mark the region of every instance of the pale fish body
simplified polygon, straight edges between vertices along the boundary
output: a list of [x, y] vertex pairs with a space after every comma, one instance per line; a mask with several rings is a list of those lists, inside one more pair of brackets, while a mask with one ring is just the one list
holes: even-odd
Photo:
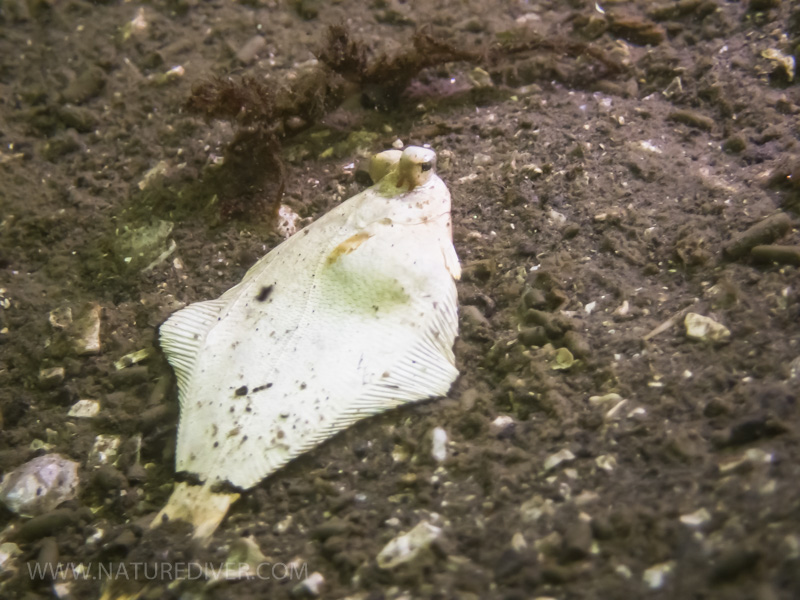
[[225, 482], [242, 489], [251, 488], [287, 462], [363, 418], [409, 402], [445, 395], [458, 374], [452, 349], [457, 332], [457, 297], [455, 283], [461, 272], [452, 241], [449, 190], [434, 172], [435, 152], [410, 146], [402, 153], [381, 153], [373, 171], [385, 176], [375, 185], [346, 201], [275, 248], [251, 268], [240, 283], [215, 300], [193, 304], [171, 316], [161, 327], [161, 344], [177, 375], [181, 410], [175, 469], [195, 474], [205, 485], [201, 488], [180, 483], [160, 517], [185, 518], [195, 523], [197, 537], [210, 536], [237, 495], [216, 493], [211, 487]]

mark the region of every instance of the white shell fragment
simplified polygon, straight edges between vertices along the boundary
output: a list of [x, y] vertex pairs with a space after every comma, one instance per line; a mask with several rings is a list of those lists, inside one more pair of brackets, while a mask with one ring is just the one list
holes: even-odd
[[496, 436], [502, 436], [514, 430], [515, 422], [511, 416], [505, 415], [500, 415], [491, 422], [489, 428], [490, 433]]
[[281, 204], [279, 208], [278, 213], [278, 218], [276, 228], [279, 234], [284, 238], [289, 238], [297, 232], [298, 224], [301, 219], [300, 215], [295, 212], [290, 206]]
[[88, 464], [93, 467], [115, 463], [118, 457], [122, 440], [120, 436], [100, 434], [96, 437], [88, 459]]
[[102, 307], [96, 303], [88, 303], [78, 314], [77, 318], [73, 321], [71, 329], [73, 347], [79, 355], [87, 355], [96, 354], [101, 351], [101, 329]]
[[383, 569], [391, 569], [414, 560], [442, 535], [442, 529], [433, 525], [426, 521], [421, 521], [410, 531], [392, 539], [380, 552], [376, 558], [377, 565]]
[[0, 500], [12, 511], [23, 516], [36, 516], [50, 511], [63, 502], [76, 497], [79, 481], [77, 472], [78, 464], [57, 454], [48, 454], [33, 459], [7, 474], [0, 484]]
[[723, 325], [708, 317], [695, 313], [689, 312], [686, 316], [684, 322], [686, 329], [686, 334], [689, 338], [697, 341], [718, 343], [725, 342], [730, 338], [730, 331]]
[[442, 427], [435, 427], [432, 433], [432, 443], [431, 454], [435, 461], [440, 462], [444, 462], [447, 457], [447, 446], [446, 446], [448, 438], [447, 432]]
[[[382, 177], [374, 186], [352, 197], [272, 250], [249, 270], [242, 281], [216, 300], [196, 303], [174, 314], [160, 328], [160, 342], [177, 376], [181, 409], [176, 458], [176, 470], [193, 473], [209, 486], [225, 482], [246, 490], [291, 460], [359, 420], [403, 404], [446, 394], [457, 375], [452, 347], [457, 333], [457, 297], [454, 279], [460, 277], [460, 265], [452, 243], [449, 190], [434, 172], [436, 154], [427, 148], [409, 147], [404, 152], [381, 152], [371, 173]], [[185, 510], [172, 511], [169, 504], [159, 517], [188, 518]]]
[[121, 370], [139, 363], [147, 359], [154, 352], [149, 348], [146, 348], [130, 353], [122, 357], [113, 363], [116, 370]]
[[546, 458], [543, 467], [548, 471], [553, 469], [562, 463], [571, 461], [575, 459], [575, 455], [568, 449], [562, 449]]
[[669, 561], [667, 562], [658, 564], [650, 567], [644, 571], [642, 578], [643, 581], [647, 587], [654, 590], [662, 588], [666, 581], [667, 576], [672, 572], [675, 566], [675, 561]]
[[11, 574], [16, 570], [14, 560], [23, 553], [17, 545], [17, 544], [7, 542], [0, 544], [0, 575], [6, 575]]
[[324, 576], [318, 572], [313, 572], [310, 576], [303, 580], [293, 588], [292, 595], [296, 597], [318, 597], [321, 595], [325, 582]]
[[68, 412], [68, 417], [83, 418], [91, 418], [97, 416], [100, 411], [100, 404], [97, 400], [82, 399], [73, 404]]
[[711, 520], [711, 515], [705, 508], [701, 508], [692, 513], [681, 515], [679, 519], [681, 523], [690, 527], [700, 527]]

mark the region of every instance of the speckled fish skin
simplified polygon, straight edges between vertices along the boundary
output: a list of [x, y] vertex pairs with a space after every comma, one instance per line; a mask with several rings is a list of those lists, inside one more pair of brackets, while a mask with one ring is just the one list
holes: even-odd
[[461, 273], [452, 240], [449, 190], [431, 168], [436, 157], [432, 151], [413, 147], [405, 150], [399, 163], [378, 184], [349, 199], [271, 251], [248, 271], [243, 280], [217, 300], [194, 304], [174, 314], [161, 328], [161, 343], [178, 376], [181, 410], [176, 461], [177, 470], [193, 473], [208, 484], [226, 482], [247, 490], [295, 457], [363, 418], [404, 403], [445, 395], [458, 374], [452, 350], [457, 331], [457, 295], [454, 281]]

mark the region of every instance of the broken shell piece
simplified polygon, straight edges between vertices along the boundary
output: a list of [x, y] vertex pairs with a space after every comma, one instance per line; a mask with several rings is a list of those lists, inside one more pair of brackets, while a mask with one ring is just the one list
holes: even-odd
[[610, 473], [616, 468], [617, 464], [615, 457], [611, 455], [599, 455], [595, 460], [595, 464], [601, 469]]
[[49, 389], [62, 383], [65, 378], [65, 369], [62, 367], [53, 367], [51, 368], [44, 368], [39, 370], [39, 382], [41, 386], [46, 389]]
[[616, 404], [623, 400], [622, 396], [617, 393], [612, 392], [601, 396], [591, 396], [589, 399], [590, 404], [600, 406], [612, 403]]
[[315, 598], [320, 596], [325, 582], [324, 576], [318, 572], [314, 572], [305, 579], [296, 585], [292, 590], [292, 596], [298, 598], [307, 597], [311, 597]]
[[661, 589], [665, 583], [667, 575], [671, 573], [675, 566], [675, 561], [669, 561], [667, 562], [658, 564], [651, 567], [644, 571], [642, 578], [644, 583], [651, 589]]
[[689, 338], [697, 341], [706, 342], [720, 343], [728, 341], [730, 337], [730, 331], [723, 325], [708, 317], [695, 313], [689, 312], [685, 317], [684, 322], [686, 329], [686, 334]]
[[699, 527], [711, 520], [711, 515], [705, 508], [701, 508], [690, 514], [681, 515], [679, 520], [684, 524], [690, 527]]
[[52, 327], [55, 329], [63, 330], [67, 328], [72, 324], [73, 318], [71, 306], [64, 306], [52, 310], [49, 314], [49, 321]]
[[88, 303], [81, 310], [69, 328], [71, 335], [71, 342], [74, 349], [79, 355], [88, 355], [100, 353], [101, 347], [101, 329], [102, 307], [96, 303]]
[[769, 48], [762, 51], [761, 56], [769, 60], [777, 63], [784, 69], [789, 82], [794, 81], [795, 71], [795, 58], [791, 55], [787, 55], [775, 48]]
[[57, 454], [47, 454], [34, 459], [5, 475], [0, 486], [0, 499], [10, 510], [23, 516], [36, 516], [51, 511], [62, 502], [76, 497], [79, 481], [77, 472], [78, 464]]
[[400, 565], [413, 561], [430, 547], [432, 543], [442, 536], [442, 529], [433, 525], [426, 521], [421, 521], [410, 531], [392, 539], [378, 554], [376, 560], [378, 566], [383, 569], [392, 569]]
[[145, 268], [169, 251], [167, 240], [173, 229], [173, 223], [166, 221], [156, 221], [151, 224], [132, 229], [128, 229], [119, 234], [114, 243], [114, 252], [119, 261], [136, 270]]
[[566, 348], [559, 348], [553, 357], [549, 362], [551, 370], [565, 370], [571, 368], [575, 362], [573, 354]]
[[0, 575], [7, 575], [12, 573], [17, 570], [14, 561], [16, 557], [22, 554], [22, 552], [16, 544], [7, 542], [0, 544]]
[[121, 443], [121, 437], [114, 435], [105, 435], [101, 434], [96, 437], [94, 444], [90, 452], [88, 462], [90, 466], [99, 466], [109, 464], [114, 464], [117, 460]]
[[134, 365], [148, 358], [153, 352], [153, 350], [149, 348], [145, 348], [128, 354], [122, 357], [113, 363], [116, 370], [120, 370]]
[[100, 410], [100, 403], [94, 400], [82, 399], [75, 403], [70, 409], [67, 416], [78, 418], [91, 418], [96, 416]]
[[448, 438], [447, 432], [442, 427], [436, 427], [432, 433], [432, 444], [431, 453], [433, 458], [438, 462], [443, 462], [447, 457], [447, 448], [446, 446]]
[[[248, 271], [243, 280], [218, 299], [195, 303], [174, 314], [160, 327], [160, 342], [177, 376], [181, 412], [176, 455], [176, 470], [196, 474], [206, 487], [203, 495], [180, 486], [152, 525], [157, 526], [165, 518], [186, 518], [194, 524], [196, 538], [211, 534], [232, 500], [209, 490], [223, 481], [246, 490], [293, 459], [359, 420], [403, 404], [446, 394], [458, 374], [452, 349], [458, 326], [456, 286], [461, 270], [452, 241], [449, 190], [434, 172], [436, 155], [431, 149], [406, 147], [377, 184], [346, 201], [275, 248]], [[210, 518], [208, 502], [214, 503], [222, 513]]]
[[544, 462], [544, 468], [548, 471], [553, 469], [560, 464], [564, 462], [569, 462], [575, 459], [575, 455], [568, 449], [563, 449], [558, 452], [549, 456]]
[[297, 232], [297, 227], [301, 217], [291, 207], [282, 204], [279, 208], [278, 213], [278, 217], [276, 227], [277, 232], [284, 238], [289, 238]]
[[67, 339], [75, 352], [80, 355], [98, 354], [101, 349], [101, 341], [100, 337], [101, 327], [102, 307], [97, 303], [89, 302], [75, 312], [71, 306], [63, 306], [52, 310], [49, 314], [49, 322], [55, 330], [64, 331]]
[[492, 421], [489, 427], [490, 433], [496, 436], [503, 436], [514, 430], [515, 422], [513, 418], [507, 415], [500, 415]]

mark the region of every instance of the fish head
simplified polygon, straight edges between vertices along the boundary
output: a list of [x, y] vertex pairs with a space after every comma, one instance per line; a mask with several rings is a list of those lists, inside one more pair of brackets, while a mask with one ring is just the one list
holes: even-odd
[[376, 154], [370, 167], [371, 174], [375, 164], [375, 172], [380, 178], [365, 199], [369, 199], [366, 204], [362, 203], [354, 217], [357, 227], [362, 228], [377, 221], [395, 225], [406, 225], [423, 224], [437, 221], [449, 228], [451, 204], [450, 194], [445, 184], [436, 174], [436, 152], [428, 148], [410, 146], [401, 151], [387, 151]]
[[398, 164], [403, 153], [400, 149], [391, 149], [376, 154], [370, 159], [368, 172], [372, 182], [376, 184], [392, 171]]
[[397, 187], [405, 187], [409, 191], [426, 184], [435, 173], [436, 159], [436, 154], [433, 150], [425, 148], [413, 146], [409, 146], [402, 153], [399, 159], [398, 168], [398, 172]]

